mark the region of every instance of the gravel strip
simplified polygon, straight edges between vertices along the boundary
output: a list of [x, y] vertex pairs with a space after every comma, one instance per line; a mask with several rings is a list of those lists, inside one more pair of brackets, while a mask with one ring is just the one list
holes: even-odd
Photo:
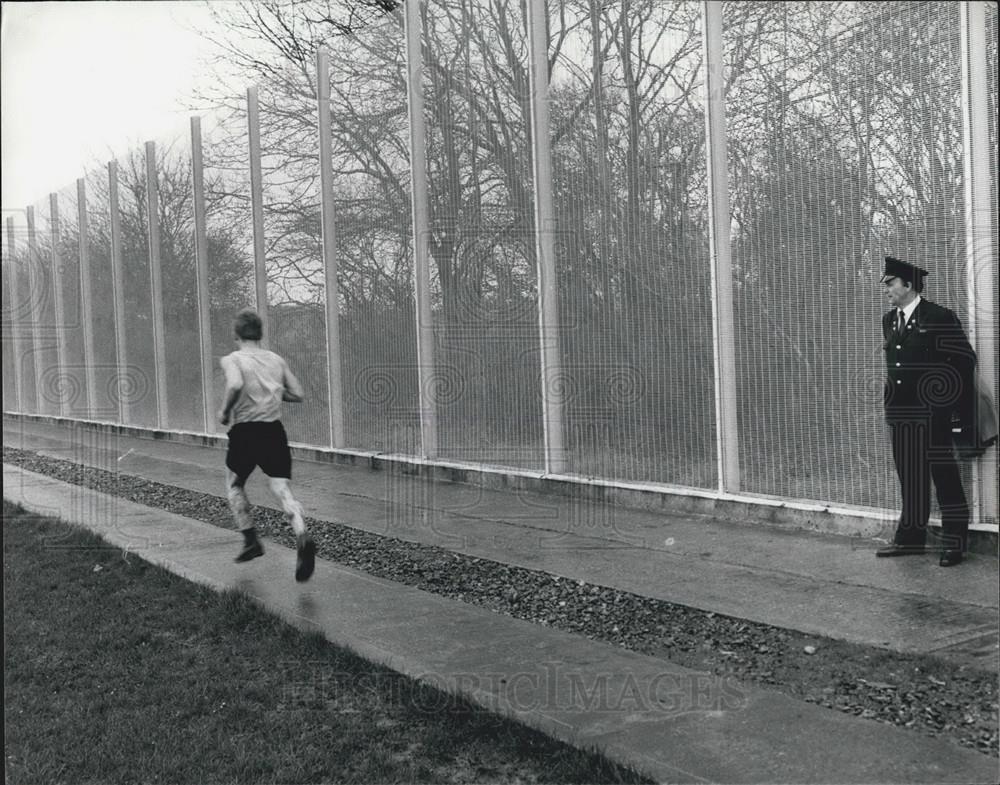
[[[486, 607], [499, 613], [564, 630], [664, 659], [688, 668], [724, 675], [836, 710], [946, 738], [987, 755], [998, 756], [998, 681], [993, 661], [979, 668], [927, 655], [911, 655], [825, 638], [713, 613], [545, 573], [454, 553], [439, 547], [413, 543], [354, 529], [341, 524], [307, 518], [319, 557], [430, 592]], [[229, 529], [233, 526], [225, 499], [4, 446], [3, 461], [34, 472]], [[259, 506], [253, 508], [257, 528], [263, 535], [283, 545], [294, 547], [294, 536], [279, 511]]]

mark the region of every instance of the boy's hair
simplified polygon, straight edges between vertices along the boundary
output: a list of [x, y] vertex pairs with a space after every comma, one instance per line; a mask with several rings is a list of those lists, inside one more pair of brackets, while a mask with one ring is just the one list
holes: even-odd
[[261, 340], [263, 331], [261, 318], [255, 310], [250, 308], [245, 308], [238, 312], [234, 321], [234, 330], [237, 337], [243, 340], [250, 340], [257, 341]]

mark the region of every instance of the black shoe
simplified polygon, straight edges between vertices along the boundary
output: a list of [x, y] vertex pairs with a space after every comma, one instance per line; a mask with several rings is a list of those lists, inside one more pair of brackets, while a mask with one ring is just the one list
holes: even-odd
[[939, 563], [939, 566], [944, 567], [948, 567], [956, 565], [962, 562], [964, 557], [962, 551], [958, 550], [946, 550], [942, 552]]
[[314, 572], [316, 545], [308, 534], [304, 534], [298, 536], [297, 559], [295, 578], [297, 582], [304, 582], [308, 580]]
[[256, 540], [251, 543], [246, 544], [234, 561], [238, 563], [249, 561], [255, 558], [262, 556], [264, 552], [262, 545], [259, 540]]
[[879, 548], [876, 552], [876, 557], [891, 557], [922, 554], [927, 552], [927, 547], [924, 545], [907, 545], [892, 544]]

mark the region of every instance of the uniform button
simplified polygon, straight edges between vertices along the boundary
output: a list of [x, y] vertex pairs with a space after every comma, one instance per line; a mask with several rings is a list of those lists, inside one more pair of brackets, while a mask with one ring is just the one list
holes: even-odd
[[901, 367], [901, 364], [897, 362], [896, 365], [896, 367]]
[[900, 349], [901, 347], [900, 345], [896, 345], [895, 349]]
[[902, 383], [901, 380], [897, 380], [897, 385]]

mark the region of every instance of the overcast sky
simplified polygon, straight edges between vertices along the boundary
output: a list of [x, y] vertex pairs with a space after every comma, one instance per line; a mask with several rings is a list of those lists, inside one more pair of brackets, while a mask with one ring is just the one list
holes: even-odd
[[196, 30], [209, 25], [210, 15], [202, 2], [67, 2], [2, 3], [2, 71], [2, 206], [5, 211], [20, 209], [75, 181], [83, 172], [83, 166], [105, 161], [148, 139], [170, 138], [185, 130], [192, 111], [182, 108], [195, 83], [208, 75], [202, 63], [210, 48]]

